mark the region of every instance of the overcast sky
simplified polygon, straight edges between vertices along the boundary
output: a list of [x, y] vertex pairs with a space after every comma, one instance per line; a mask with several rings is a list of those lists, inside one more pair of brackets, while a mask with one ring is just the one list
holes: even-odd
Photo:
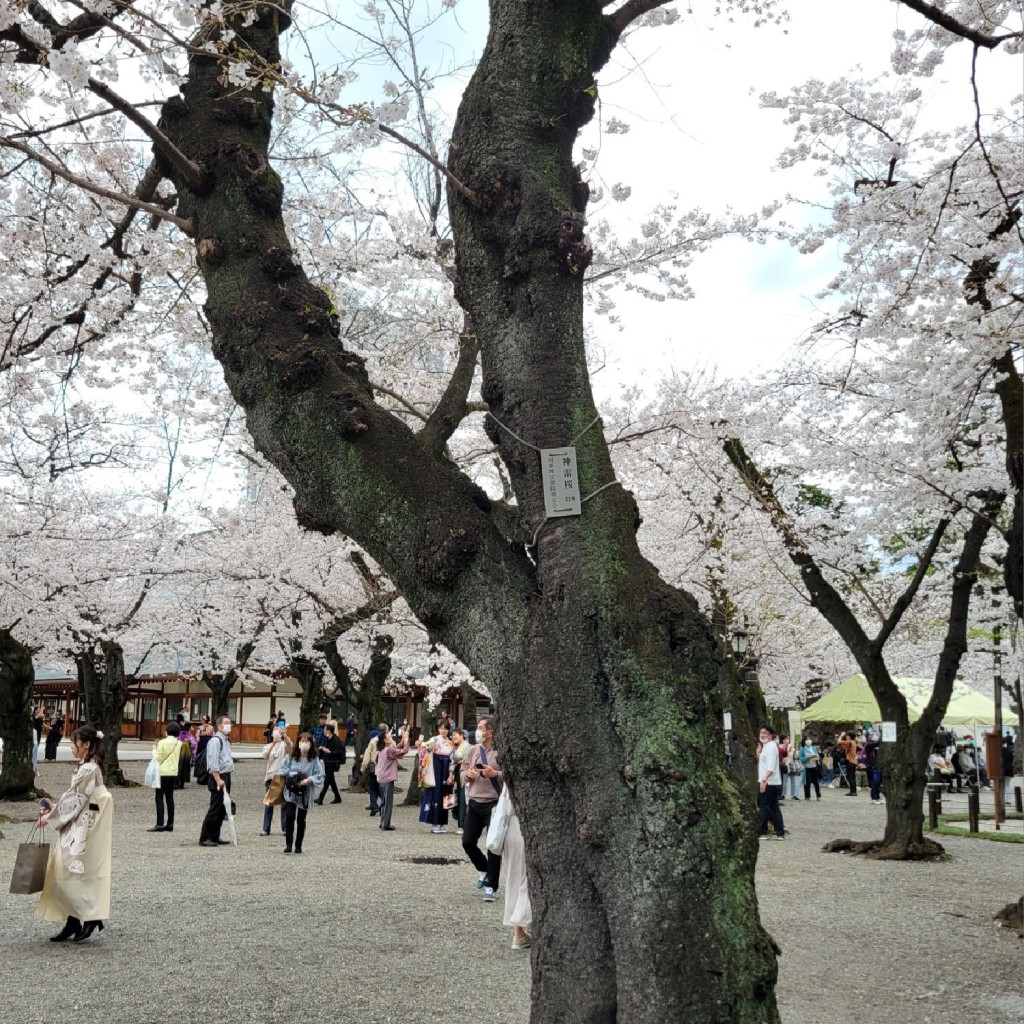
[[[677, 4], [683, 15], [674, 26], [637, 30], [621, 45], [600, 77], [601, 120], [617, 117], [631, 125], [628, 135], [603, 135], [593, 176], [608, 185], [621, 181], [633, 187], [631, 200], [613, 207], [624, 226], [641, 224], [651, 206], [677, 193], [681, 204], [717, 213], [730, 206], [738, 212], [754, 211], [790, 192], [826, 200], [824, 180], [811, 178], [808, 170], [777, 172], [772, 167], [779, 153], [791, 140], [792, 128], [783, 124], [785, 111], [759, 109], [759, 96], [766, 91], [782, 92], [810, 78], [838, 79], [861, 67], [858, 77], [874, 78], [888, 69], [894, 30], [913, 31], [923, 23], [917, 15], [892, 0], [790, 0], [786, 24], [754, 27], [750, 16], [737, 15], [735, 22]], [[827, 248], [807, 257], [778, 242], [760, 246], [728, 239], [697, 260], [689, 275], [697, 298], [686, 302], [655, 303], [633, 296], [622, 299], [622, 329], [591, 317], [590, 335], [604, 364], [594, 381], [599, 396], [611, 397], [621, 385], [653, 380], [652, 371], [708, 366], [727, 376], [742, 376], [775, 364], [819, 317], [815, 295], [836, 270], [836, 252]], [[476, 60], [486, 37], [487, 5], [480, 0], [464, 0], [423, 39], [425, 63], [438, 66]], [[969, 119], [969, 47], [961, 46], [925, 87], [936, 124]], [[982, 71], [1002, 67], [1002, 79], [982, 92], [982, 104], [993, 105], [1020, 90], [1020, 59], [985, 53]], [[364, 66], [349, 99], [377, 90], [388, 73]], [[462, 86], [455, 79], [434, 91], [453, 119]], [[582, 145], [594, 146], [596, 121]]]

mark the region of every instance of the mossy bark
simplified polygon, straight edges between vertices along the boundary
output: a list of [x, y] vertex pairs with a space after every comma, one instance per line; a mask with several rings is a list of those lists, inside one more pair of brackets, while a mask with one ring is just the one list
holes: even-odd
[[35, 741], [35, 734], [31, 722], [31, 703], [34, 680], [34, 668], [31, 650], [16, 639], [9, 630], [0, 629], [0, 739], [3, 743], [3, 764], [0, 773], [0, 798], [9, 800], [32, 799], [35, 793], [35, 779], [32, 761], [32, 748]]
[[[497, 742], [523, 826], [534, 910], [533, 1024], [651, 1024], [692, 1018], [710, 1024], [775, 1024], [775, 946], [759, 922], [753, 875], [756, 850], [745, 800], [724, 762], [717, 643], [692, 598], [666, 585], [638, 552], [636, 504], [622, 487], [605, 488], [577, 517], [544, 524], [529, 559], [514, 536], [532, 536], [545, 517], [538, 455], [492, 423], [489, 428], [514, 485], [520, 521], [514, 530], [479, 489], [375, 402], [362, 359], [342, 347], [331, 301], [311, 284], [292, 254], [281, 216], [280, 181], [267, 162], [273, 97], [221, 86], [217, 62], [196, 49], [181, 96], [163, 107], [163, 128], [207, 176], [198, 191], [168, 166], [180, 197], [179, 212], [195, 225], [216, 355], [258, 446], [294, 485], [299, 523], [325, 532], [342, 531], [357, 540], [388, 573], [427, 628], [486, 680], [499, 708]], [[618, 39], [618, 24], [590, 0], [492, 0], [489, 42], [459, 111], [449, 164], [476, 197], [449, 196], [457, 254], [457, 295], [477, 328], [486, 400], [498, 421], [539, 447], [575, 443], [583, 496], [615, 480], [589, 386], [582, 330], [582, 277], [590, 256], [583, 230], [587, 192], [571, 162], [575, 135], [595, 109], [594, 77]], [[243, 32], [246, 44], [271, 63], [279, 59], [280, 9], [266, 6]]]

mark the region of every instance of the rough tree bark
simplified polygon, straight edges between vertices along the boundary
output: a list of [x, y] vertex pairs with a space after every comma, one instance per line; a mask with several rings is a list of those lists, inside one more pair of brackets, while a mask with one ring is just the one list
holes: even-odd
[[[201, 186], [158, 153], [179, 194], [179, 213], [193, 223], [216, 354], [258, 446], [293, 484], [300, 524], [353, 537], [388, 573], [427, 628], [490, 685], [500, 710], [497, 739], [525, 836], [534, 910], [532, 1017], [534, 1024], [652, 1024], [692, 1018], [709, 1024], [777, 1022], [775, 946], [759, 922], [753, 872], [757, 845], [724, 761], [717, 645], [693, 598], [666, 585], [638, 550], [636, 504], [618, 485], [602, 490], [579, 516], [544, 525], [529, 559], [513, 536], [532, 536], [545, 517], [538, 455], [492, 423], [492, 436], [514, 484], [519, 520], [506, 534], [488, 497], [436, 451], [437, 430], [428, 446], [375, 402], [363, 360], [342, 348], [331, 300], [311, 284], [292, 253], [281, 216], [281, 181], [268, 162], [273, 96], [221, 84], [218, 61], [196, 46], [181, 96], [164, 105], [161, 124], [176, 146], [202, 170]], [[457, 117], [449, 164], [463, 187], [450, 189], [459, 296], [479, 336], [484, 396], [497, 420], [537, 447], [576, 443], [581, 493], [586, 496], [616, 479], [589, 387], [582, 331], [585, 188], [572, 164], [573, 141], [595, 109], [595, 76], [630, 20], [656, 4], [631, 2], [609, 16], [593, 0], [492, 0], [489, 41]], [[254, 25], [232, 24], [248, 49], [273, 66], [279, 60], [278, 35], [289, 23], [284, 6], [256, 5]]]
[[124, 709], [130, 694], [125, 675], [123, 650], [116, 641], [102, 640], [98, 650], [94, 647], [74, 654], [79, 684], [79, 692], [83, 695], [85, 719], [95, 728], [103, 733], [102, 744], [106, 763], [105, 780], [108, 785], [126, 786], [133, 785], [126, 778], [119, 764], [118, 751]]
[[34, 682], [34, 668], [31, 650], [14, 638], [9, 630], [0, 628], [0, 738], [3, 744], [3, 761], [0, 773], [0, 798], [11, 800], [34, 799], [36, 795], [32, 751], [35, 735], [31, 722], [31, 701]]
[[915, 597], [954, 515], [940, 519], [918, 561], [914, 576], [897, 600], [875, 638], [870, 638], [838, 591], [827, 581], [777, 497], [772, 486], [750, 458], [738, 440], [728, 440], [724, 446], [725, 453], [775, 527], [810, 596], [811, 603], [839, 635], [856, 660], [877, 701], [883, 720], [896, 722], [896, 742], [881, 745], [881, 768], [886, 794], [886, 828], [881, 841], [857, 842], [844, 838], [830, 842], [824, 849], [835, 852], [849, 851], [887, 860], [926, 859], [944, 855], [943, 846], [923, 834], [927, 758], [951, 697], [958, 667], [967, 647], [968, 613], [984, 542], [1006, 499], [1003, 493], [981, 495], [981, 510], [971, 515], [952, 578], [947, 626], [930, 699], [916, 722], [910, 724], [907, 701], [894, 683], [885, 661], [884, 646]]

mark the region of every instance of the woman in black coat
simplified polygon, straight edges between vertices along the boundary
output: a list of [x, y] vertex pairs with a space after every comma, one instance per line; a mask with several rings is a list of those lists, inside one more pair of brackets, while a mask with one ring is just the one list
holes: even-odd
[[328, 791], [332, 791], [334, 795], [332, 803], [341, 803], [341, 797], [336, 781], [336, 773], [345, 760], [345, 748], [343, 743], [336, 734], [335, 728], [331, 723], [324, 726], [324, 738], [319, 749], [319, 754], [324, 763], [325, 775], [325, 780], [323, 788], [319, 797], [315, 802], [321, 806]]

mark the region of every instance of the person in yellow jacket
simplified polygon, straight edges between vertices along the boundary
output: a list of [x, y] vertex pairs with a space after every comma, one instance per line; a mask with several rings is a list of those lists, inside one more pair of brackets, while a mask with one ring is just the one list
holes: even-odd
[[[157, 821], [155, 826], [147, 830], [151, 832], [173, 832], [175, 810], [174, 805], [174, 792], [177, 779], [179, 763], [179, 737], [180, 729], [176, 720], [166, 724], [166, 734], [153, 749], [153, 755], [159, 763], [160, 777], [160, 788], [155, 791]], [[164, 810], [166, 802], [166, 825]]]

